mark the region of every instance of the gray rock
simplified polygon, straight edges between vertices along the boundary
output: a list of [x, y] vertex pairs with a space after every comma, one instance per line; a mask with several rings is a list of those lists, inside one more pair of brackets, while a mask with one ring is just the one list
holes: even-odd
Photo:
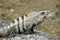
[[42, 32], [35, 32], [37, 33], [27, 34], [20, 34], [10, 37], [12, 36], [5, 38], [0, 38], [2, 40], [51, 40], [50, 35], [49, 37], [48, 33]]

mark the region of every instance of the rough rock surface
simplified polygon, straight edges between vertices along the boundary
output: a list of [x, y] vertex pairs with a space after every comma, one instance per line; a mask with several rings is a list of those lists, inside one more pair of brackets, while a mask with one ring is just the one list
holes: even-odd
[[19, 34], [12, 36], [8, 37], [4, 37], [0, 38], [0, 40], [51, 40], [51, 39], [47, 33], [43, 32], [35, 32], [37, 33], [27, 34]]

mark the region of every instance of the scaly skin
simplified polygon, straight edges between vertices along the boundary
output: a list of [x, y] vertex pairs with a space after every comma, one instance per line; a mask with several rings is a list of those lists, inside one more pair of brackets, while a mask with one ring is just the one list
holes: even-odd
[[20, 34], [26, 32], [33, 33], [34, 31], [34, 27], [37, 25], [42, 23], [48, 15], [52, 13], [51, 12], [49, 13], [49, 11], [39, 11], [41, 12], [37, 12], [25, 15], [15, 19], [6, 27], [0, 28], [0, 36], [5, 36], [10, 34], [11, 32], [12, 34], [15, 33]]

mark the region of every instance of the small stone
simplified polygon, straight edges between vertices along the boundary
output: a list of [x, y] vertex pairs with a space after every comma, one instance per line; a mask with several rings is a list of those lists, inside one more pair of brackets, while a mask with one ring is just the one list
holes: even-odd
[[10, 9], [11, 12], [15, 11], [13, 10], [15, 9]]

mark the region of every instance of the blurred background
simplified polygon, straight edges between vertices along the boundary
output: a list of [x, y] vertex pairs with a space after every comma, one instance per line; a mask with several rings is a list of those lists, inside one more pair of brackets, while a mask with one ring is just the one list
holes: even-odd
[[40, 25], [37, 25], [39, 26], [34, 29], [38, 30], [49, 33], [50, 37], [51, 35], [52, 40], [60, 40], [60, 0], [0, 0], [0, 19], [8, 20], [12, 20], [20, 16], [27, 14], [31, 12], [37, 11], [38, 12], [42, 10], [50, 10], [54, 12], [55, 14], [55, 16], [49, 18], [45, 18], [47, 19]]

